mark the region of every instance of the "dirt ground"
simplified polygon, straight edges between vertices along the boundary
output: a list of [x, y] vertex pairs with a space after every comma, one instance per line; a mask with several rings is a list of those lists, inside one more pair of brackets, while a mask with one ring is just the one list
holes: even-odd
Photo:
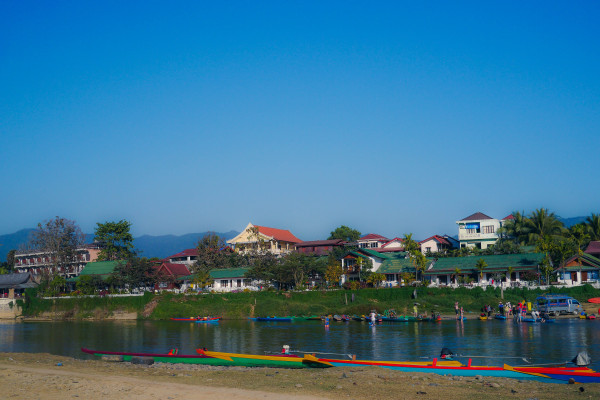
[[46, 354], [22, 353], [0, 353], [0, 397], [4, 399], [62, 399], [71, 398], [94, 399], [220, 399], [319, 399], [323, 398], [374, 399], [494, 399], [600, 399], [600, 384], [549, 384], [500, 378], [472, 378], [405, 373], [373, 367], [355, 368], [306, 369], [300, 370], [232, 367], [217, 367], [176, 364], [155, 364], [151, 366], [144, 366], [95, 360], [82, 360]]

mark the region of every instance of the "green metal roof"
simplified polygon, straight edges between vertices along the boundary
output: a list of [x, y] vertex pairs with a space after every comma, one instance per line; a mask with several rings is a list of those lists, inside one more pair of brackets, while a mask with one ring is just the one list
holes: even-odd
[[79, 277], [85, 275], [95, 275], [99, 276], [104, 280], [108, 278], [113, 272], [119, 263], [125, 263], [125, 261], [101, 261], [97, 262], [88, 262], [81, 272], [77, 277], [67, 279], [67, 282], [75, 282], [79, 281]]
[[560, 270], [575, 271], [595, 270], [600, 269], [600, 259], [594, 256], [587, 253], [584, 253], [579, 256], [581, 260], [590, 265], [584, 265], [580, 266], [576, 265], [575, 266], [565, 267], [559, 268]]
[[383, 261], [380, 267], [376, 272], [386, 274], [395, 274], [407, 272], [413, 273], [415, 272], [415, 268], [410, 258], [399, 257], [397, 258], [389, 258]]
[[250, 268], [234, 268], [232, 269], [215, 269], [210, 271], [211, 278], [215, 279], [234, 278], [238, 278], [243, 277]]
[[543, 253], [529, 253], [525, 254], [511, 254], [497, 255], [475, 256], [444, 258], [440, 258], [424, 273], [427, 275], [433, 275], [443, 273], [454, 272], [456, 268], [460, 269], [462, 273], [478, 272], [476, 265], [479, 259], [483, 259], [487, 264], [484, 272], [506, 271], [508, 267], [513, 267], [515, 271], [527, 269], [538, 266], [545, 256]]

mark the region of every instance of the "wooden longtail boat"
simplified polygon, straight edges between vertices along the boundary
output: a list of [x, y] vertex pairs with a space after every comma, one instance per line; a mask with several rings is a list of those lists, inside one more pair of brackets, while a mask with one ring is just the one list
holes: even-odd
[[481, 366], [465, 365], [457, 361], [440, 361], [436, 360], [425, 362], [374, 361], [368, 360], [345, 360], [321, 358], [317, 360], [330, 364], [335, 367], [357, 367], [374, 366], [406, 372], [434, 373], [440, 375], [467, 376], [475, 376], [500, 377], [556, 383], [567, 383], [571, 378], [576, 382], [580, 383], [591, 382], [600, 382], [600, 374], [586, 367], [569, 368], [565, 367], [536, 367], [524, 366], [512, 367], [506, 364], [502, 366]]
[[158, 353], [140, 353], [116, 352], [93, 350], [85, 348], [80, 349], [85, 353], [97, 356], [122, 356], [124, 361], [130, 361], [134, 357], [145, 357], [152, 358], [154, 362], [169, 363], [179, 363], [220, 366], [272, 367], [283, 368], [323, 368], [332, 367], [327, 363], [319, 360], [315, 357], [308, 355], [302, 357], [294, 355], [255, 355], [230, 353], [206, 351], [201, 349], [197, 350], [198, 355], [189, 355], [171, 354], [176, 352], [171, 352], [166, 354]]
[[207, 323], [215, 323], [219, 321], [221, 317], [202, 317], [200, 318], [171, 318], [169, 319], [173, 321], [184, 322]]

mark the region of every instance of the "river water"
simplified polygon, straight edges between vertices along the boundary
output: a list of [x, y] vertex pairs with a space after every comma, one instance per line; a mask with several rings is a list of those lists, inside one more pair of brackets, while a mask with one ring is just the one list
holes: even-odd
[[347, 354], [356, 354], [358, 359], [419, 361], [438, 356], [442, 347], [447, 347], [455, 353], [467, 356], [482, 356], [487, 358], [473, 358], [473, 365], [496, 365], [505, 362], [511, 364], [523, 364], [522, 360], [513, 357], [525, 357], [535, 362], [564, 362], [570, 360], [580, 351], [586, 350], [592, 358], [592, 368], [600, 370], [600, 320], [561, 319], [547, 324], [515, 323], [511, 321], [492, 320], [488, 321], [470, 320], [462, 322], [451, 320], [434, 323], [383, 323], [373, 327], [364, 322], [333, 322], [327, 330], [321, 321], [269, 322], [241, 321], [222, 321], [217, 324], [203, 324], [167, 321], [18, 322], [0, 322], [0, 352], [43, 352], [80, 358], [92, 357], [80, 352], [81, 346], [98, 350], [139, 352], [166, 352], [173, 347], [178, 347], [183, 354], [194, 354], [197, 347], [204, 347], [217, 351], [262, 354], [266, 352], [278, 352], [285, 343], [293, 350]]

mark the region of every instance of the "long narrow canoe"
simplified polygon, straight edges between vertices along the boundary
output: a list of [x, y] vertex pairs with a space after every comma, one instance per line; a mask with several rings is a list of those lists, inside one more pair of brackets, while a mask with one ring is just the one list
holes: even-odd
[[293, 318], [291, 317], [278, 317], [274, 316], [272, 317], [259, 317], [255, 318], [256, 321], [271, 322], [292, 322]]
[[219, 321], [221, 317], [204, 317], [202, 318], [171, 318], [169, 319], [173, 321], [184, 322], [205, 323], [215, 323]]
[[292, 368], [324, 368], [333, 366], [328, 363], [320, 360], [315, 357], [308, 355], [301, 357], [293, 355], [257, 355], [233, 353], [216, 352], [200, 349], [196, 349], [198, 354], [221, 360], [224, 363], [221, 365], [230, 365], [252, 367], [269, 367]]
[[[385, 361], [357, 360], [345, 360], [320, 358], [317, 360], [330, 364], [335, 367], [359, 367], [372, 366], [379, 367], [406, 372], [434, 373], [440, 375], [467, 376], [475, 376], [500, 377], [556, 383], [564, 383], [572, 377], [578, 382], [580, 382], [573, 372], [565, 370], [561, 368], [548, 368], [545, 374], [535, 373], [535, 370], [516, 368], [505, 368], [508, 366], [480, 366], [464, 365], [457, 361], [439, 361], [417, 362]], [[582, 379], [591, 379], [590, 373], [586, 373]], [[561, 378], [556, 378], [558, 374]], [[566, 379], [560, 379], [566, 377]]]
[[512, 367], [505, 364], [503, 368], [539, 377], [544, 377], [566, 382], [572, 379], [577, 383], [600, 383], [600, 373], [586, 367], [552, 367], [518, 366]]
[[324, 368], [331, 367], [331, 365], [312, 356], [306, 355], [302, 357], [293, 355], [269, 355], [265, 356], [257, 355], [215, 352], [198, 349], [196, 355], [165, 354], [163, 353], [142, 353], [116, 352], [93, 350], [85, 348], [80, 348], [83, 352], [97, 356], [119, 356], [123, 357], [123, 361], [131, 361], [133, 357], [143, 357], [152, 358], [154, 362], [169, 363], [179, 363], [220, 366], [272, 367], [283, 368]]

